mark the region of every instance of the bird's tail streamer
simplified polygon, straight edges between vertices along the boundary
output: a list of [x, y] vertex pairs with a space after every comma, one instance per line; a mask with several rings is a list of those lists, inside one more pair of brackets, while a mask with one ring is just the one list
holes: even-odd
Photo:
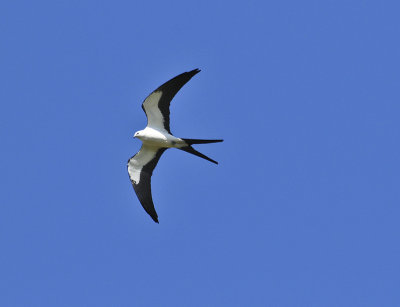
[[214, 143], [221, 142], [224, 140], [220, 139], [215, 140], [201, 139], [187, 139], [183, 138], [182, 140], [184, 140], [188, 145], [199, 144]]

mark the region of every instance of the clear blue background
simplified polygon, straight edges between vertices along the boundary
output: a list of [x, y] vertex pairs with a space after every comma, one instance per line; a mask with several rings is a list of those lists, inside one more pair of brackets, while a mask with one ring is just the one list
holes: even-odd
[[[1, 148], [0, 171], [0, 306], [400, 306], [400, 145], [400, 59], [400, 25], [398, 1], [139, 1], [81, 1], [2, 1], [0, 8], [1, 45], [0, 54], [0, 132]], [[155, 224], [139, 204], [128, 177], [125, 163], [142, 145], [132, 135], [146, 125], [146, 119], [141, 107], [142, 100], [159, 85], [178, 74], [198, 67], [202, 70], [177, 95], [171, 106], [171, 129], [177, 136], [193, 138], [225, 138], [225, 143], [196, 146], [199, 150], [220, 162], [218, 166], [184, 152], [170, 150], [164, 154], [153, 175], [153, 195], [161, 224]]]

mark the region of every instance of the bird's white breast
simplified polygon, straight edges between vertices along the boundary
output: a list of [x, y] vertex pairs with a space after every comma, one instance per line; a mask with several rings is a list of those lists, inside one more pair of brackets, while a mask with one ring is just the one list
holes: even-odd
[[143, 130], [142, 134], [141, 139], [143, 143], [154, 146], [161, 147], [181, 147], [180, 145], [184, 143], [180, 138], [177, 138], [170, 134], [166, 131], [164, 130], [160, 130], [148, 127], [147, 127]]

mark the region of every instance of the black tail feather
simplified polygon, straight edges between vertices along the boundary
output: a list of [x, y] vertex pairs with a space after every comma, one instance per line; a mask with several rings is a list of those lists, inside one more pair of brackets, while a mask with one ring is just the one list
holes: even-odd
[[214, 143], [221, 142], [224, 140], [220, 139], [214, 140], [198, 139], [188, 139], [182, 138], [188, 145], [199, 144]]
[[192, 147], [190, 146], [185, 146], [187, 147], [183, 147], [179, 148], [179, 149], [184, 151], [190, 153], [207, 160], [213, 163], [218, 164], [218, 162], [197, 151]]

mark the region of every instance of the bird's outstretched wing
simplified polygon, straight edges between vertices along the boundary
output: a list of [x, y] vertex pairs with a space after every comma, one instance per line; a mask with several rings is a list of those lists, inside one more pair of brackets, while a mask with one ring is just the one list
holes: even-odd
[[191, 71], [183, 73], [179, 75], [168, 81], [159, 87], [148, 96], [143, 102], [142, 107], [147, 117], [147, 126], [153, 128], [160, 130], [165, 130], [171, 134], [170, 127], [170, 118], [169, 120], [170, 111], [169, 109], [171, 101], [176, 94], [192, 77], [200, 71], [199, 69], [195, 69]]
[[153, 203], [151, 191], [151, 178], [153, 171], [157, 164], [162, 154], [167, 148], [163, 148], [143, 145], [138, 153], [134, 156], [128, 160], [128, 172], [133, 186], [137, 196], [140, 202], [145, 210], [152, 218], [158, 224], [158, 217]]

